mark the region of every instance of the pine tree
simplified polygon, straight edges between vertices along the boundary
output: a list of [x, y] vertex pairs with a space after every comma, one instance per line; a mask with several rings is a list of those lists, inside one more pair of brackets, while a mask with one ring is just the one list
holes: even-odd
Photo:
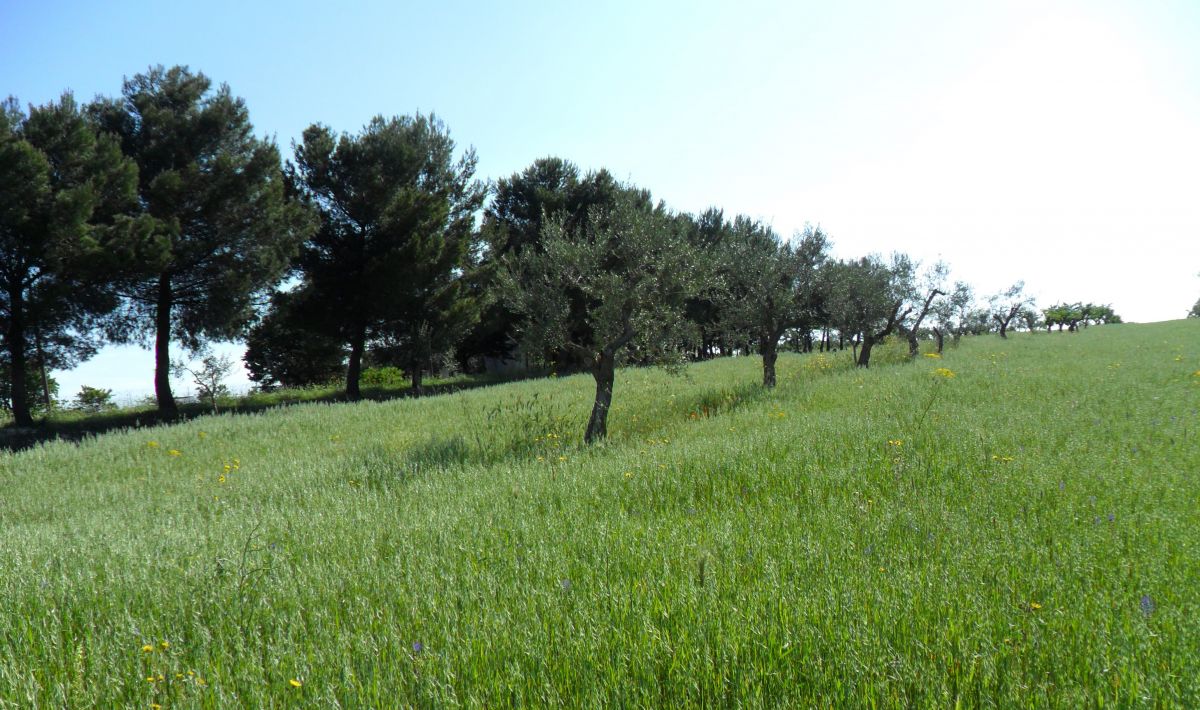
[[347, 344], [349, 355], [346, 374], [346, 395], [354, 400], [360, 396], [359, 380], [366, 348], [372, 344], [392, 350], [413, 378], [414, 391], [419, 391], [432, 354], [451, 346], [478, 318], [478, 306], [464, 280], [475, 249], [474, 219], [485, 195], [485, 187], [473, 178], [476, 162], [473, 149], [454, 160], [455, 145], [443, 123], [434, 116], [373, 118], [360, 134], [335, 136], [329, 128], [316, 124], [306, 129], [289, 172], [298, 190], [320, 213], [320, 227], [305, 244], [300, 261], [305, 296], [298, 305], [306, 308], [305, 319], [318, 332]]
[[170, 344], [173, 339], [198, 352], [209, 339], [227, 339], [238, 335], [252, 318], [254, 300], [278, 282], [312, 224], [307, 210], [286, 196], [279, 152], [274, 144], [254, 137], [246, 106], [223, 85], [214, 91], [208, 77], [179, 66], [168, 69], [159, 66], [125, 81], [121, 99], [100, 102], [92, 108], [103, 128], [118, 136], [123, 151], [139, 165], [140, 214], [150, 221], [156, 251], [137, 261], [138, 273], [130, 278], [123, 293], [129, 325], [125, 339], [153, 339], [156, 365], [155, 390], [160, 413], [171, 417], [178, 411], [170, 386]]
[[[117, 243], [132, 236], [134, 223], [119, 214], [131, 206], [135, 193], [136, 167], [122, 155], [115, 141], [99, 135], [68, 92], [56, 103], [31, 108], [26, 116], [13, 98], [0, 104], [0, 318], [3, 322], [4, 361], [7, 365], [9, 398], [15, 422], [22, 427], [32, 424], [30, 381], [41, 384], [44, 398], [49, 396], [47, 369], [66, 367], [94, 353], [100, 321], [117, 303], [104, 267], [111, 264], [108, 255], [126, 247]], [[41, 370], [35, 378], [29, 370], [31, 365]]]

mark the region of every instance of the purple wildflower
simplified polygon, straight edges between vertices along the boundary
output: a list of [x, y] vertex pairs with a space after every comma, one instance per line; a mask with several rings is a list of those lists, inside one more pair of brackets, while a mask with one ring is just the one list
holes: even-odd
[[1147, 616], [1149, 616], [1155, 611], [1156, 607], [1155, 603], [1149, 594], [1145, 594], [1141, 597], [1140, 604], [1141, 611]]

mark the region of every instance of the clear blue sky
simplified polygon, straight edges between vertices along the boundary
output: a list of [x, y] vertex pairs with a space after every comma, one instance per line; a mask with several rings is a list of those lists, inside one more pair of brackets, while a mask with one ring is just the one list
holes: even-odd
[[[812, 221], [827, 229], [842, 257], [902, 249], [927, 262], [942, 258], [985, 295], [1023, 278], [1044, 306], [1059, 299], [1109, 302], [1129, 320], [1178, 319], [1200, 295], [1200, 1], [1108, 2], [1102, 0], [849, 2], [331, 3], [295, 2], [0, 2], [0, 93], [42, 104], [69, 88], [82, 100], [119, 93], [122, 79], [155, 64], [186, 64], [229, 86], [246, 101], [258, 132], [274, 136], [284, 151], [312, 121], [353, 133], [372, 116], [434, 111], [444, 119], [459, 144], [477, 148], [480, 178], [505, 177], [545, 154], [566, 157], [586, 168], [606, 167], [686, 212], [714, 205], [769, 221], [784, 236]], [[85, 383], [129, 394], [150, 392], [153, 366], [148, 352], [115, 348], [73, 373], [57, 373], [65, 396]]]

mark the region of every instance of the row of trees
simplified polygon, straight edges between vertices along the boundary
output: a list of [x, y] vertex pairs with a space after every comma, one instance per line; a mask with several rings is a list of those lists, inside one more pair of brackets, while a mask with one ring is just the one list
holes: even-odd
[[125, 81], [121, 97], [78, 106], [71, 96], [24, 113], [11, 98], [0, 116], [0, 311], [12, 411], [17, 424], [29, 424], [30, 365], [63, 369], [90, 355], [103, 342], [141, 342], [154, 347], [156, 401], [165, 417], [177, 411], [170, 383], [172, 342], [199, 352], [210, 339], [247, 338], [247, 367], [260, 386], [297, 385], [343, 377], [348, 398], [358, 398], [364, 363], [401, 366], [420, 393], [423, 375], [453, 358], [464, 368], [487, 358], [544, 363], [561, 371], [586, 370], [596, 379], [596, 396], [586, 440], [604, 437], [616, 366], [624, 362], [669, 364], [738, 351], [762, 354], [764, 386], [775, 385], [775, 361], [782, 341], [802, 349], [851, 347], [858, 366], [869, 367], [873, 347], [890, 335], [904, 336], [914, 357], [926, 333], [938, 342], [996, 328], [1001, 336], [1035, 310], [1019, 283], [980, 306], [968, 284], [947, 282], [948, 268], [940, 263], [924, 269], [906, 255], [834, 260], [828, 235], [811, 226], [787, 241], [761, 222], [711, 209], [697, 215], [674, 213], [643, 189], [619, 182], [605, 170], [584, 173], [566, 159], [544, 158], [490, 187], [476, 178], [474, 151], [458, 151], [444, 124], [432, 115], [373, 119], [357, 134], [339, 133], [319, 123], [307, 128], [286, 165], [273, 143], [254, 138], [246, 107], [225, 88], [183, 67], [156, 68]]
[[1076, 302], [1056, 304], [1044, 310], [1042, 323], [1049, 331], [1056, 325], [1061, 332], [1065, 327], [1068, 331], [1074, 332], [1081, 327], [1085, 328], [1093, 324], [1118, 323], [1123, 321], [1113, 310], [1110, 306]]

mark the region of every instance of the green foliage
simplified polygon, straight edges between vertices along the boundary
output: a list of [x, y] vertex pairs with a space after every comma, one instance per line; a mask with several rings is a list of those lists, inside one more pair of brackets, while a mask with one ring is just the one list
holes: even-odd
[[80, 390], [73, 400], [72, 405], [76, 410], [90, 414], [96, 414], [116, 408], [116, 404], [112, 401], [112, 390], [82, 385]]
[[1189, 312], [1187, 318], [1200, 318], [1200, 299], [1198, 299]]
[[933, 321], [932, 327], [938, 329], [944, 336], [949, 335], [957, 339], [966, 333], [971, 319], [970, 314], [974, 306], [974, 290], [969, 284], [957, 280], [946, 296], [935, 301], [932, 306], [931, 313]]
[[486, 193], [482, 184], [473, 180], [476, 158], [472, 149], [454, 161], [455, 145], [443, 123], [435, 116], [374, 117], [359, 135], [335, 135], [329, 128], [317, 124], [306, 129], [289, 172], [294, 185], [321, 216], [320, 227], [304, 246], [300, 264], [304, 280], [298, 289], [297, 306], [314, 331], [346, 344], [350, 351], [346, 390], [353, 397], [358, 395], [361, 360], [369, 344], [388, 347], [412, 375], [417, 389], [435, 354], [449, 350], [478, 318], [481, 305], [466, 273], [477, 250], [474, 217]]
[[1025, 309], [1032, 309], [1034, 305], [1034, 299], [1025, 293], [1025, 285], [1023, 281], [1017, 281], [1015, 284], [991, 296], [988, 300], [991, 319], [996, 325], [999, 335], [1003, 338], [1007, 337], [1007, 332], [1011, 322]]
[[692, 366], [686, 379], [645, 368], [623, 369], [608, 446], [581, 447], [579, 408], [593, 396], [591, 377], [558, 377], [434, 398], [291, 407], [251, 416], [222, 416], [0, 455], [5, 494], [0, 539], [0, 635], [23, 642], [0, 645], [0, 705], [51, 707], [511, 706], [1066, 707], [1200, 704], [1195, 539], [1200, 517], [1197, 321], [1083, 331], [1069, 342], [1047, 337], [967, 338], [941, 360], [856, 370], [813, 367], [822, 356], [780, 355], [778, 388], [764, 392], [755, 360], [732, 357]]
[[1074, 303], [1060, 303], [1043, 310], [1043, 322], [1049, 331], [1056, 325], [1060, 331], [1065, 327], [1072, 332], [1081, 326], [1086, 327], [1091, 324], [1114, 323], [1121, 323], [1122, 319], [1113, 310], [1109, 305]]
[[771, 228], [740, 215], [729, 228], [728, 235], [715, 250], [720, 254], [724, 293], [718, 300], [724, 332], [736, 342], [754, 342], [758, 347], [764, 363], [764, 386], [775, 386], [774, 364], [779, 340], [789, 329], [811, 330], [819, 323], [825, 295], [819, 272], [827, 260], [829, 244], [824, 232], [810, 227], [793, 242], [781, 242]]
[[94, 334], [97, 321], [115, 308], [116, 300], [104, 268], [111, 263], [103, 248], [121, 240], [132, 225], [117, 214], [132, 203], [137, 168], [122, 157], [114, 142], [99, 135], [68, 92], [56, 103], [31, 108], [26, 116], [13, 98], [0, 103], [0, 324], [12, 410], [17, 424], [30, 425], [30, 390], [24, 389], [29, 363], [34, 358], [47, 367], [68, 367], [94, 353], [97, 343]]
[[650, 207], [647, 195], [630, 192], [609, 209], [593, 208], [586, 225], [573, 231], [564, 215], [551, 218], [543, 228], [540, 250], [526, 250], [508, 257], [507, 301], [527, 318], [520, 345], [530, 357], [553, 365], [555, 352], [565, 350], [575, 354], [579, 363], [590, 366], [604, 350], [610, 350], [618, 363], [632, 360], [644, 364], [679, 363], [683, 349], [695, 335], [682, 313], [687, 298], [703, 287], [703, 265], [698, 252], [688, 243], [664, 209]]
[[[34, 360], [25, 371], [23, 390], [26, 394], [26, 407], [31, 416], [52, 414], [60, 391], [59, 382], [47, 373], [44, 381], [42, 368]], [[0, 407], [10, 413], [14, 413], [14, 405], [12, 381], [6, 376], [0, 379]], [[14, 415], [13, 422], [22, 427]]]
[[[603, 169], [581, 176], [577, 165], [561, 158], [547, 157], [535, 161], [523, 171], [497, 181], [484, 217], [481, 233], [485, 250], [485, 263], [495, 266], [509, 254], [518, 254], [526, 248], [540, 250], [542, 229], [547, 218], [562, 218], [568, 230], [579, 229], [586, 223], [591, 209], [611, 207], [623, 189], [609, 172]], [[513, 355], [513, 338], [521, 327], [521, 316], [501, 299], [488, 297], [480, 321], [464, 339], [459, 349], [464, 356], [507, 357]], [[490, 269], [480, 273], [476, 287], [482, 295], [493, 296], [503, 276]]]
[[828, 311], [830, 324], [848, 337], [858, 336], [860, 344], [858, 366], [869, 367], [870, 355], [875, 344], [890, 335], [908, 314], [900, 310], [912, 296], [913, 262], [904, 254], [894, 254], [890, 263], [886, 263], [877, 255], [831, 264], [828, 273]]
[[798, 237], [798, 243], [782, 242], [770, 228], [740, 215], [732, 226], [730, 237], [725, 242], [726, 271], [730, 287], [723, 309], [731, 330], [743, 333], [751, 340], [778, 338], [788, 329], [814, 323], [816, 315], [815, 310], [810, 304], [817, 284], [817, 271], [827, 257], [828, 243], [823, 231], [811, 228]]
[[369, 388], [403, 388], [407, 383], [404, 371], [394, 366], [365, 367], [360, 378], [362, 386]]
[[196, 352], [209, 340], [237, 337], [252, 319], [254, 300], [278, 281], [311, 226], [309, 213], [296, 202], [286, 198], [279, 151], [273, 143], [253, 137], [247, 106], [224, 85], [213, 91], [209, 77], [178, 66], [167, 69], [159, 66], [125, 81], [121, 99], [98, 102], [91, 110], [103, 128], [119, 138], [123, 152], [137, 163], [141, 218], [151, 226], [149, 238], [131, 247], [136, 253], [125, 284], [126, 328], [113, 334], [123, 339], [156, 340], [156, 389], [160, 409], [169, 414], [176, 410], [168, 376], [170, 339]]
[[341, 342], [313, 329], [305, 320], [303, 309], [297, 305], [297, 291], [273, 293], [270, 307], [266, 314], [251, 327], [247, 333], [245, 360], [250, 379], [264, 388], [281, 387], [289, 388], [328, 384], [336, 380], [345, 371], [345, 349]]

